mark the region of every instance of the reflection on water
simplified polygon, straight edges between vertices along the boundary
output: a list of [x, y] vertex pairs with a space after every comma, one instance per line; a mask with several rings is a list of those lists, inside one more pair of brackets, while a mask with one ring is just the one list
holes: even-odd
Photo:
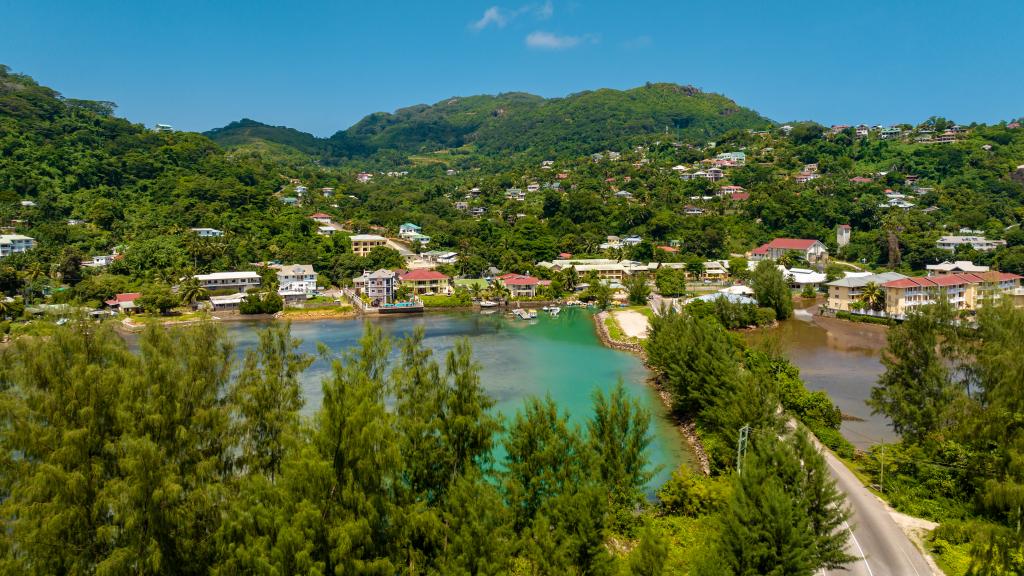
[[[679, 464], [690, 460], [684, 441], [667, 417], [666, 411], [655, 393], [646, 383], [649, 373], [638, 359], [630, 354], [605, 348], [597, 340], [590, 314], [584, 310], [566, 309], [555, 319], [543, 314], [536, 321], [511, 320], [499, 314], [450, 313], [409, 316], [384, 316], [372, 321], [386, 333], [399, 338], [422, 326], [425, 331], [424, 341], [443, 365], [444, 356], [460, 337], [469, 337], [475, 360], [481, 367], [481, 382], [508, 422], [527, 396], [549, 396], [578, 424], [583, 425], [591, 413], [592, 394], [598, 389], [608, 393], [620, 378], [631, 395], [652, 413], [653, 439], [650, 454], [653, 464], [661, 469], [651, 486], [659, 486]], [[301, 351], [315, 355], [318, 341], [336, 352], [355, 346], [363, 330], [363, 322], [350, 319], [292, 323], [292, 335], [302, 340]], [[331, 370], [328, 362], [318, 358], [302, 377], [306, 414], [312, 414], [322, 403], [321, 381]], [[255, 345], [260, 322], [227, 323], [227, 330], [242, 350]]]
[[878, 378], [884, 371], [881, 361], [881, 351], [886, 343], [886, 329], [880, 326], [849, 322], [826, 318], [814, 318], [808, 309], [798, 309], [792, 318], [771, 329], [752, 333], [747, 337], [754, 343], [768, 337], [776, 337], [787, 356], [800, 370], [802, 378], [810, 390], [825, 390], [844, 413], [863, 421], [844, 421], [841, 429], [845, 437], [857, 447], [866, 448], [875, 443], [899, 439], [884, 416], [874, 415], [865, 403]]

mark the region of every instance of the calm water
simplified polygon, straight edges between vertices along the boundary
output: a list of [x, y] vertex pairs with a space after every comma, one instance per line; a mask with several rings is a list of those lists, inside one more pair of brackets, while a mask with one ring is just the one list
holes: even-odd
[[828, 319], [822, 321], [828, 329], [813, 322], [810, 311], [798, 308], [794, 317], [769, 330], [751, 333], [748, 339], [756, 341], [767, 336], [777, 338], [788, 358], [800, 369], [801, 376], [810, 390], [825, 390], [844, 413], [863, 421], [844, 421], [841, 430], [845, 437], [857, 447], [866, 448], [879, 442], [897, 440], [898, 436], [892, 431], [885, 417], [871, 414], [871, 410], [865, 403], [878, 378], [884, 371], [880, 354], [886, 343], [886, 331], [883, 327]]
[[[581, 426], [591, 414], [591, 395], [597, 390], [610, 391], [621, 377], [629, 392], [652, 413], [653, 442], [650, 451], [651, 461], [661, 469], [651, 485], [661, 485], [675, 468], [689, 459], [684, 440], [665, 416], [665, 410], [654, 392], [645, 382], [649, 373], [638, 359], [630, 354], [605, 348], [597, 340], [590, 314], [583, 310], [565, 309], [558, 318], [551, 318], [542, 312], [540, 319], [528, 321], [508, 319], [498, 314], [457, 313], [375, 318], [373, 322], [387, 333], [399, 338], [421, 325], [425, 331], [425, 342], [441, 363], [458, 338], [469, 337], [476, 361], [482, 366], [481, 382], [508, 421], [528, 396], [543, 396], [547, 394]], [[355, 346], [363, 330], [363, 323], [357, 319], [292, 323], [292, 335], [301, 339], [303, 352], [315, 354], [317, 341], [336, 351]], [[329, 372], [328, 362], [318, 359], [303, 375], [307, 414], [315, 411], [322, 401], [321, 379]], [[243, 349], [254, 345], [260, 322], [227, 323], [227, 331]]]

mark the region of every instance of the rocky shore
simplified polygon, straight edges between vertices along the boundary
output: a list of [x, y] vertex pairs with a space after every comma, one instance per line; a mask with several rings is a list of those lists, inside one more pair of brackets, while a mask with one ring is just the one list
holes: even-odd
[[[645, 350], [641, 344], [632, 342], [624, 342], [613, 339], [609, 334], [605, 321], [612, 316], [606, 311], [601, 311], [594, 316], [595, 327], [598, 338], [603, 345], [611, 348], [636, 354], [650, 370], [655, 371], [648, 363]], [[710, 461], [697, 433], [695, 420], [691, 419], [682, 420], [677, 418], [676, 423], [677, 428], [686, 440], [702, 473], [710, 476]], [[667, 409], [671, 410], [671, 396], [659, 383], [657, 377], [652, 377], [647, 381], [657, 392], [659, 397]]]

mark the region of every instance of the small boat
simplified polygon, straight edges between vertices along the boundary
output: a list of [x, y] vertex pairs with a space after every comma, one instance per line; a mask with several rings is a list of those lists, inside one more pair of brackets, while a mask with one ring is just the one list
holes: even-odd
[[512, 314], [518, 318], [525, 320], [530, 318], [530, 314], [527, 310], [519, 308], [515, 308], [517, 309], [512, 310]]
[[498, 306], [498, 303], [488, 300], [481, 300], [478, 305], [482, 308], [492, 308]]
[[551, 307], [547, 306], [549, 305], [544, 305], [541, 309], [544, 311], [549, 311]]
[[560, 312], [560, 308], [556, 306], [552, 306], [547, 310], [552, 317], [557, 317]]
[[538, 316], [538, 312], [535, 310], [529, 310], [527, 313], [528, 318], [531, 319], [536, 319]]

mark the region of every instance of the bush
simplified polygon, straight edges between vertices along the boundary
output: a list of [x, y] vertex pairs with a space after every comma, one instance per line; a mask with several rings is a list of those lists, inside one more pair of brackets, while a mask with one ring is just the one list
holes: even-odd
[[670, 479], [657, 491], [657, 495], [661, 510], [667, 514], [695, 517], [716, 513], [723, 507], [728, 497], [729, 491], [728, 478], [724, 476], [711, 478], [694, 474], [687, 466], [683, 465], [673, 473]]
[[283, 299], [275, 292], [259, 293], [251, 292], [244, 298], [239, 307], [240, 314], [273, 314], [283, 309]]
[[758, 326], [767, 326], [773, 324], [776, 320], [776, 312], [773, 308], [761, 307], [757, 309], [756, 316], [756, 321]]
[[895, 321], [889, 318], [871, 316], [856, 314], [846, 311], [838, 311], [835, 318], [851, 321], [872, 324], [885, 325], [890, 326], [895, 325]]

